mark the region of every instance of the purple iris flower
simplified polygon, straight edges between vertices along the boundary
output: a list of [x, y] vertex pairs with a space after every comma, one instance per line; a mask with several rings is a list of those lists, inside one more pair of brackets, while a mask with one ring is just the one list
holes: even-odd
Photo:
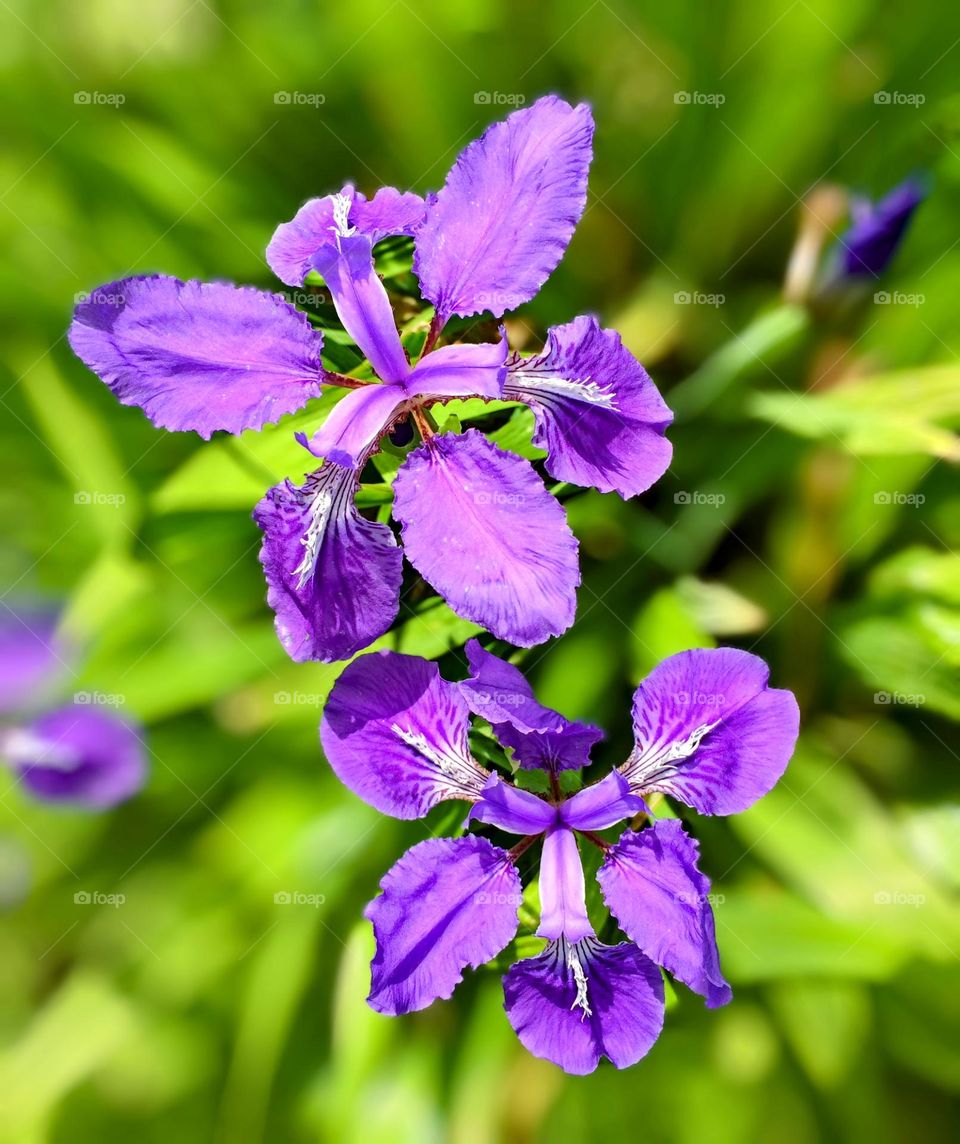
[[74, 704], [48, 709], [30, 719], [21, 717], [26, 710], [35, 708], [64, 669], [71, 650], [57, 634], [57, 618], [50, 612], [13, 611], [5, 607], [0, 623], [0, 765], [5, 764], [29, 792], [41, 801], [104, 810], [132, 796], [142, 787], [147, 771], [141, 739], [135, 727], [115, 714], [75, 700]]
[[[521, 837], [508, 851], [481, 833], [427, 840], [414, 845], [380, 882], [382, 893], [366, 908], [377, 942], [368, 1004], [387, 1015], [405, 1014], [450, 996], [467, 966], [476, 968], [500, 954], [516, 934], [523, 888], [517, 860], [537, 842], [543, 842], [538, 875], [542, 953], [514, 963], [503, 979], [507, 1015], [525, 1048], [576, 1075], [593, 1071], [603, 1055], [621, 1069], [643, 1058], [660, 1033], [665, 1006], [660, 965], [715, 1007], [729, 1002], [732, 993], [720, 970], [707, 877], [698, 869], [698, 845], [677, 819], [654, 820], [643, 797], [657, 791], [709, 815], [741, 812], [773, 787], [786, 767], [797, 739], [799, 715], [792, 692], [768, 688], [768, 668], [757, 656], [733, 649], [683, 651], [660, 664], [636, 690], [633, 706], [635, 747], [626, 763], [569, 797], [561, 795], [559, 772], [588, 765], [591, 747], [603, 734], [539, 704], [519, 670], [470, 641], [466, 647], [472, 675], [461, 683], [446, 682], [433, 662], [386, 651], [363, 656], [346, 668], [331, 692], [320, 730], [325, 754], [341, 781], [376, 809], [401, 819], [420, 818], [444, 798], [473, 803], [467, 821]], [[546, 769], [552, 794], [546, 799], [481, 766], [471, 753], [468, 736], [471, 711], [487, 720], [521, 766]], [[601, 941], [587, 908], [579, 840], [599, 846], [604, 856], [597, 875], [604, 902], [629, 940], [612, 945]], [[613, 843], [600, 833], [627, 819], [650, 823], [643, 829], [626, 828]]]
[[875, 204], [864, 198], [855, 198], [852, 203], [852, 224], [839, 241], [840, 276], [851, 278], [877, 278], [884, 272], [900, 244], [914, 212], [927, 195], [927, 189], [920, 179], [911, 177], [896, 186]]
[[[403, 559], [393, 530], [361, 515], [355, 502], [360, 473], [384, 436], [412, 422], [421, 436], [394, 478], [394, 510], [408, 561], [457, 613], [516, 645], [531, 646], [566, 630], [573, 621], [579, 575], [577, 544], [561, 506], [526, 459], [500, 449], [477, 430], [439, 434], [428, 410], [437, 403], [470, 397], [525, 403], [535, 412], [535, 443], [546, 450], [545, 468], [554, 478], [630, 497], [648, 488], [668, 467], [672, 450], [663, 433], [673, 418], [651, 379], [614, 333], [587, 315], [551, 329], [543, 352], [527, 358], [510, 353], [504, 333], [496, 343], [436, 345], [449, 319], [489, 312], [496, 318], [533, 297], [561, 259], [584, 208], [594, 126], [590, 109], [549, 96], [495, 124], [461, 153], [440, 192], [425, 198], [386, 187], [368, 199], [348, 184], [338, 193], [311, 200], [275, 232], [266, 252], [269, 265], [285, 283], [299, 288], [314, 271], [322, 276], [344, 328], [371, 364], [375, 381], [325, 371], [321, 361], [322, 333], [281, 297], [250, 289], [157, 276], [131, 278], [100, 287], [78, 308], [70, 332], [71, 347], [125, 404], [138, 405], [159, 426], [174, 430], [241, 433], [300, 409], [327, 384], [349, 389], [315, 433], [297, 437], [323, 463], [297, 485], [286, 479], [268, 492], [253, 514], [264, 535], [261, 556], [279, 637], [292, 659], [332, 661], [353, 655], [389, 629], [398, 611]], [[414, 237], [414, 272], [435, 314], [418, 360], [409, 361], [371, 253], [376, 242], [398, 234]]]

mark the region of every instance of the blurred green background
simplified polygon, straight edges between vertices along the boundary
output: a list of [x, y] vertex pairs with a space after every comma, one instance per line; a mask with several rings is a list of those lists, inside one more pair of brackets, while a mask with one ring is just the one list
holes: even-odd
[[[0, 1135], [14, 1141], [539, 1141], [636, 1135], [659, 1142], [956, 1140], [960, 1082], [959, 739], [960, 499], [955, 478], [960, 397], [957, 308], [960, 285], [960, 13], [936, 0], [736, 0], [727, 4], [524, 0], [251, 4], [236, 0], [5, 0], [0, 7], [4, 143], [0, 153], [3, 601], [60, 600], [86, 655], [63, 691], [95, 690], [147, 724], [152, 776], [144, 793], [99, 818], [36, 806], [8, 779], [0, 822]], [[398, 1021], [365, 1009], [371, 938], [360, 912], [390, 863], [437, 824], [382, 819], [337, 785], [319, 753], [315, 725], [338, 666], [291, 665], [272, 634], [249, 510], [270, 482], [305, 469], [290, 424], [234, 444], [159, 433], [74, 360], [63, 338], [76, 294], [134, 271], [223, 278], [276, 288], [261, 254], [274, 226], [306, 199], [354, 178], [360, 187], [437, 188], [459, 149], [491, 120], [548, 90], [592, 101], [598, 125], [589, 205], [563, 265], [510, 325], [515, 342], [534, 349], [547, 326], [590, 310], [618, 329], [678, 409], [675, 465], [651, 494], [632, 502], [585, 492], [566, 500], [585, 566], [576, 627], [525, 658], [543, 700], [608, 728], [599, 766], [620, 763], [628, 750], [630, 691], [657, 659], [683, 647], [726, 642], [757, 650], [802, 701], [805, 735], [783, 783], [746, 815], [695, 824], [716, 893], [719, 942], [736, 1001], [714, 1013], [679, 986], [660, 1043], [639, 1067], [573, 1079], [524, 1054], [503, 1016], [498, 974], [471, 973], [452, 1001]], [[931, 172], [934, 187], [883, 284], [891, 299], [813, 320], [779, 300], [805, 194], [824, 180], [877, 195], [914, 169]], [[421, 596], [411, 578], [400, 629], [384, 643], [437, 657], [455, 678], [469, 626]], [[111, 904], [84, 904], [76, 895], [121, 895]]]

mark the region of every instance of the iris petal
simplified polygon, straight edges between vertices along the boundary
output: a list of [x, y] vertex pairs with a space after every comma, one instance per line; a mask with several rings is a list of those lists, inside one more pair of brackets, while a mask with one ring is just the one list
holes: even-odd
[[635, 691], [633, 707], [635, 747], [630, 759], [620, 769], [635, 793], [657, 790], [675, 797], [705, 814], [734, 814], [746, 809], [770, 790], [783, 773], [792, 754], [798, 734], [799, 712], [793, 693], [767, 687], [769, 670], [761, 658], [735, 648], [691, 650], [674, 655], [657, 666]]
[[468, 741], [469, 711], [456, 686], [442, 679], [436, 664], [417, 657], [384, 651], [363, 656], [348, 666], [338, 679], [327, 702], [321, 725], [321, 740], [326, 756], [342, 783], [380, 812], [402, 819], [420, 818], [439, 802], [449, 798], [477, 800], [489, 776], [471, 756]]
[[582, 1075], [593, 1072], [604, 1055], [621, 1070], [638, 1062], [651, 1048], [662, 1030], [664, 1010], [663, 980], [657, 967], [630, 942], [608, 947], [589, 937], [575, 944], [560, 938], [537, 957], [518, 961], [504, 977], [505, 1007], [511, 1024], [528, 1052], [551, 1061], [569, 1074]]
[[402, 555], [392, 531], [385, 525], [364, 519], [353, 504], [357, 478], [352, 470], [328, 463], [297, 487], [287, 479], [268, 491], [252, 515], [264, 534], [260, 556], [268, 586], [268, 603], [275, 613], [277, 633], [283, 646], [294, 661], [317, 660], [329, 662], [350, 657], [387, 631], [397, 614], [402, 576]]
[[442, 323], [455, 314], [466, 317], [489, 309], [496, 317], [532, 298], [561, 259], [585, 206], [588, 169], [592, 156], [593, 119], [588, 105], [573, 107], [555, 96], [548, 96], [492, 126], [461, 153], [417, 234], [414, 267], [424, 296], [434, 303]]
[[506, 852], [481, 837], [470, 836], [457, 839], [430, 839], [413, 846], [381, 880], [382, 894], [369, 905], [364, 915], [372, 922], [378, 948], [371, 969], [371, 992], [367, 1002], [378, 1012], [395, 1015], [422, 1009], [438, 998], [449, 998], [467, 966], [475, 968], [496, 956], [512, 940], [518, 926], [518, 910], [522, 899], [520, 877]]
[[537, 422], [533, 442], [547, 451], [545, 467], [557, 479], [631, 497], [649, 488], [668, 468], [673, 450], [663, 433], [674, 417], [646, 372], [613, 331], [601, 329], [595, 318], [589, 315], [549, 330], [546, 350], [528, 359], [516, 356], [511, 360], [503, 396], [527, 403], [533, 408]]
[[663, 820], [641, 832], [626, 831], [607, 853], [598, 877], [606, 903], [625, 933], [644, 953], [705, 998], [710, 1008], [728, 1003], [733, 993], [721, 973], [710, 896], [710, 882], [697, 868], [698, 845], [677, 820]]
[[237, 434], [248, 428], [256, 429], [302, 407], [321, 392], [321, 333], [312, 329], [307, 318], [281, 298], [251, 288], [154, 276], [131, 278], [100, 287], [76, 308], [68, 339], [76, 355], [106, 383], [122, 404], [139, 406], [156, 426], [172, 430], [193, 430], [206, 440], [217, 429]]
[[567, 523], [563, 508], [547, 491], [529, 463], [496, 447], [475, 429], [461, 435], [438, 435], [409, 456], [396, 477], [394, 515], [402, 522], [405, 553], [412, 564], [460, 616], [483, 625], [497, 637], [526, 647], [563, 632], [573, 621], [578, 580], [577, 543]]

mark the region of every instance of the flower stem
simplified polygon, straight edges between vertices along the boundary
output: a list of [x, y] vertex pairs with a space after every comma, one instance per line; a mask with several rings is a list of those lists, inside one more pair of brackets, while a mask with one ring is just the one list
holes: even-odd
[[429, 441], [436, 433], [436, 428], [429, 415], [425, 410], [418, 408], [411, 409], [411, 416], [415, 423], [424, 441]]
[[354, 389], [363, 387], [372, 383], [368, 381], [356, 378], [352, 378], [346, 375], [331, 371], [323, 370], [323, 381], [342, 387]]
[[420, 356], [422, 357], [432, 350], [442, 330], [442, 324], [437, 313], [435, 313], [431, 321], [428, 331]]
[[605, 852], [611, 848], [611, 844], [606, 841], [599, 835], [592, 831], [577, 831], [584, 837]]
[[508, 852], [509, 859], [513, 862], [536, 842], [540, 835], [527, 835]]

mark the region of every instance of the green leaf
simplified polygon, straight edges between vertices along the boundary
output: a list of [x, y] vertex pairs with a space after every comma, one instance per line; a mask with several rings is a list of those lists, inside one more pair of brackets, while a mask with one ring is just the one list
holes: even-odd
[[824, 393], [761, 393], [751, 399], [748, 407], [752, 415], [775, 424], [798, 435], [824, 441], [840, 443], [855, 455], [923, 453], [955, 461], [960, 460], [960, 438], [949, 428], [960, 423], [960, 368], [951, 365], [929, 367], [861, 378], [839, 385]]

